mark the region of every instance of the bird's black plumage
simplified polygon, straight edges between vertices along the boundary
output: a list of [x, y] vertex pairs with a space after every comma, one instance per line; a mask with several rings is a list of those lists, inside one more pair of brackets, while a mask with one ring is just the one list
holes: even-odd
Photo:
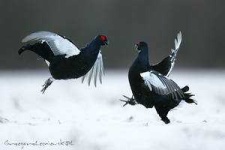
[[150, 69], [148, 51], [148, 46], [146, 43], [142, 42], [140, 42], [137, 49], [141, 49], [143, 50], [139, 51], [138, 57], [137, 57], [132, 65], [129, 70], [128, 77], [132, 92], [134, 96], [134, 97], [137, 101], [139, 103], [149, 108], [153, 107], [153, 102], [152, 95], [149, 91], [149, 90], [144, 84], [144, 82], [140, 75], [140, 73], [148, 71]]
[[42, 42], [44, 43], [39, 43], [29, 44], [25, 45], [19, 49], [18, 54], [21, 55], [24, 51], [29, 50], [34, 52], [41, 57], [46, 60], [49, 61], [54, 57], [54, 55], [49, 46], [46, 42]]
[[93, 66], [96, 60], [100, 50], [101, 44], [101, 40], [100, 42], [99, 38], [95, 38], [93, 41], [84, 48], [82, 48], [80, 53], [77, 55], [67, 58], [66, 59], [64, 55], [59, 55], [54, 57], [50, 60], [50, 64], [49, 69], [51, 73], [52, 76], [56, 79], [67, 79], [78, 78], [85, 75]]
[[[102, 35], [97, 36], [85, 47], [81, 49], [76, 51], [75, 46], [71, 41], [53, 33], [47, 32], [42, 32], [44, 33], [39, 33], [32, 35], [28, 37], [29, 41], [21, 48], [19, 49], [18, 53], [20, 54], [26, 50], [29, 50], [34, 52], [44, 59], [49, 63], [49, 70], [53, 78], [58, 80], [61, 79], [67, 79], [78, 78], [83, 76], [89, 72], [94, 65], [96, 61], [101, 54], [100, 50], [101, 46], [106, 45], [108, 41], [107, 42], [107, 37]], [[48, 82], [49, 80], [45, 83], [43, 93], [45, 90], [52, 82]], [[72, 54], [73, 55], [67, 56], [70, 52], [63, 52], [68, 49], [70, 48], [75, 50], [71, 50]], [[60, 45], [58, 46], [57, 44], [63, 44], [63, 41], [65, 45], [64, 47]], [[61, 46], [63, 50], [60, 49], [60, 46]], [[95, 71], [99, 71], [100, 67], [99, 69]], [[73, 54], [73, 53], [77, 53], [78, 54]], [[54, 40], [56, 40], [55, 44]], [[56, 47], [54, 50], [54, 46]]]
[[174, 81], [170, 79], [166, 76], [171, 70], [171, 63], [174, 58], [171, 56], [166, 57], [162, 62], [156, 65], [150, 65], [149, 63], [148, 46], [145, 42], [141, 42], [137, 45], [138, 55], [137, 57], [131, 66], [129, 70], [128, 76], [131, 89], [134, 97], [130, 99], [125, 103], [134, 105], [136, 103], [141, 104], [147, 108], [151, 108], [154, 106], [157, 112], [161, 118], [165, 123], [169, 123], [171, 121], [167, 117], [168, 112], [179, 104], [183, 100], [189, 103], [195, 103], [195, 101], [191, 98], [192, 94], [188, 93], [189, 87], [187, 86], [181, 89]]

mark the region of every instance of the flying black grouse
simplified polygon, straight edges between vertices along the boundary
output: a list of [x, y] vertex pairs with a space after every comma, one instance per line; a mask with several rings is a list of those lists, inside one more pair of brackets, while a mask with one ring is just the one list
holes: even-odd
[[44, 59], [48, 65], [52, 77], [46, 80], [45, 84], [43, 86], [42, 92], [44, 93], [47, 88], [51, 85], [54, 80], [66, 79], [70, 79], [82, 77], [82, 83], [87, 75], [88, 77], [88, 82], [89, 86], [93, 76], [95, 87], [97, 83], [97, 78], [99, 78], [101, 84], [102, 82], [102, 75], [104, 74], [103, 65], [102, 55], [100, 50], [101, 46], [108, 44], [108, 38], [104, 35], [99, 35], [94, 38], [87, 46], [79, 50], [70, 40], [66, 38], [51, 32], [45, 31], [39, 31], [41, 32], [36, 32], [29, 35], [25, 37], [21, 42], [25, 44], [19, 49], [18, 53], [20, 54], [25, 51], [29, 50], [34, 52]]
[[149, 65], [148, 46], [145, 42], [139, 42], [136, 46], [138, 51], [138, 55], [129, 70], [128, 76], [131, 89], [133, 94], [132, 98], [124, 97], [128, 99], [127, 101], [123, 100], [121, 101], [127, 102], [123, 105], [130, 104], [130, 105], [141, 104], [147, 108], [151, 108], [154, 106], [157, 112], [161, 118], [167, 125], [170, 121], [167, 117], [168, 112], [179, 104], [183, 100], [188, 103], [197, 103], [191, 98], [192, 94], [188, 93], [189, 87], [187, 86], [181, 89], [174, 81], [168, 78], [170, 73], [173, 68], [176, 58], [177, 53], [179, 49], [182, 39], [182, 35], [180, 31], [175, 40], [175, 49], [171, 49], [172, 53], [167, 57], [162, 60], [159, 64], [153, 65]]

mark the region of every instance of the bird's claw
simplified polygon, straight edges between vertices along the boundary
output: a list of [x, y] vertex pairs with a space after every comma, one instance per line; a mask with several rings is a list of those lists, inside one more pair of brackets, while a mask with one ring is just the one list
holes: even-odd
[[122, 96], [127, 99], [125, 100], [120, 99], [120, 101], [125, 102], [125, 105], [124, 103], [123, 107], [127, 105], [128, 104], [133, 105], [137, 104], [137, 103], [134, 98], [134, 96], [133, 96], [130, 98], [124, 95]]
[[43, 87], [41, 91], [43, 95], [45, 91], [52, 83], [53, 81], [50, 77], [49, 80], [48, 78], [42, 86]]

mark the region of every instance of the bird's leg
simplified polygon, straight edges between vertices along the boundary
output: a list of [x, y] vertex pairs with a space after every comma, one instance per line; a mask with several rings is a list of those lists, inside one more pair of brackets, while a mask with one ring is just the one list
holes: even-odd
[[162, 120], [165, 124], [169, 124], [170, 122], [170, 121], [166, 115], [165, 117], [161, 117]]
[[161, 107], [155, 106], [155, 108], [161, 119], [165, 124], [169, 124], [170, 122], [170, 121], [167, 116], [167, 115], [169, 111], [169, 110], [164, 107]]
[[130, 98], [124, 95], [122, 96], [127, 99], [125, 100], [120, 99], [120, 101], [125, 102], [125, 105], [124, 103], [123, 107], [127, 105], [128, 104], [133, 105], [137, 104], [137, 103], [134, 98], [134, 96], [133, 96]]
[[44, 95], [45, 90], [51, 85], [54, 80], [55, 79], [51, 77], [49, 78], [48, 78], [42, 86], [43, 86], [42, 90], [41, 91]]

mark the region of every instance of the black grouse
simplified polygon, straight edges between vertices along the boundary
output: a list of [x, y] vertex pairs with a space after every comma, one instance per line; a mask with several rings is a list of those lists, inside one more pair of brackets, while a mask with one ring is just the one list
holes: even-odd
[[124, 97], [128, 99], [127, 101], [121, 100], [125, 102], [124, 106], [127, 104], [133, 105], [137, 104], [141, 104], [147, 108], [151, 108], [154, 106], [157, 112], [161, 118], [166, 124], [171, 122], [167, 117], [168, 112], [179, 104], [183, 100], [188, 103], [197, 103], [190, 97], [194, 96], [190, 93], [187, 93], [190, 87], [186, 86], [184, 88], [180, 88], [174, 81], [168, 78], [170, 73], [173, 68], [176, 58], [177, 53], [179, 49], [182, 39], [182, 35], [180, 31], [175, 40], [175, 49], [171, 49], [172, 53], [167, 57], [162, 60], [159, 64], [153, 65], [149, 65], [148, 45], [144, 42], [139, 42], [136, 46], [138, 53], [138, 55], [129, 70], [128, 76], [131, 89], [133, 94], [132, 98]]
[[99, 78], [101, 84], [102, 82], [102, 75], [104, 74], [103, 65], [103, 61], [101, 52], [100, 47], [108, 44], [108, 38], [104, 35], [99, 35], [94, 38], [86, 47], [79, 49], [67, 38], [48, 31], [39, 31], [41, 32], [36, 32], [29, 35], [25, 37], [21, 42], [25, 44], [19, 49], [18, 53], [20, 54], [25, 51], [29, 50], [34, 52], [44, 59], [48, 65], [50, 73], [53, 76], [46, 80], [45, 84], [43, 86], [42, 92], [44, 93], [47, 88], [51, 85], [54, 80], [67, 79], [72, 79], [82, 77], [82, 83], [87, 75], [88, 77], [88, 82], [89, 86], [93, 76], [95, 87], [97, 83], [97, 78]]

